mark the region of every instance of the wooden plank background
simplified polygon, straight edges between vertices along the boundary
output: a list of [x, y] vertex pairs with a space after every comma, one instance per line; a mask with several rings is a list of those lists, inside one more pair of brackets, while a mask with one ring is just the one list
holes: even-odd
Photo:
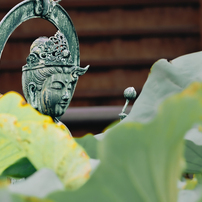
[[[109, 110], [116, 106], [123, 106], [125, 101], [123, 97], [123, 93], [124, 89], [130, 86], [134, 86], [138, 94], [147, 78], [150, 68], [155, 61], [161, 58], [172, 59], [182, 55], [201, 50], [201, 6], [200, 0], [113, 0], [62, 0], [60, 3], [68, 13], [74, 24], [79, 37], [80, 45], [81, 66], [91, 65], [89, 71], [79, 79], [73, 100], [70, 106], [72, 109], [80, 107], [90, 107], [95, 106], [94, 113], [98, 113], [99, 107], [108, 106]], [[26, 58], [29, 53], [29, 48], [33, 40], [40, 36], [52, 36], [56, 31], [55, 27], [47, 21], [39, 19], [27, 21], [17, 28], [8, 41], [2, 56], [0, 66], [0, 92], [3, 93], [13, 90], [22, 94], [21, 79], [21, 67], [25, 64]], [[87, 132], [99, 133], [113, 119], [105, 121], [101, 118], [92, 127], [93, 113], [91, 113], [92, 119], [87, 122], [83, 119], [78, 121], [74, 120], [74, 122], [63, 120], [75, 136], [79, 136], [83, 135]], [[15, 5], [22, 1], [18, 0], [0, 0], [0, 20]]]

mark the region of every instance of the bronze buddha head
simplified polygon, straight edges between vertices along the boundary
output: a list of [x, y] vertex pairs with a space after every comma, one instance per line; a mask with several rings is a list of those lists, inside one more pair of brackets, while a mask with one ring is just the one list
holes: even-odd
[[89, 66], [82, 68], [74, 65], [67, 41], [65, 37], [62, 33], [58, 31], [54, 36], [49, 38], [45, 37], [41, 37], [35, 40], [31, 46], [29, 55], [27, 58], [27, 64], [22, 67], [23, 74], [22, 75], [22, 80], [23, 92], [26, 99], [33, 107], [43, 114], [51, 116], [54, 119], [59, 117], [63, 115], [69, 105], [73, 95], [76, 85], [79, 76], [84, 74], [88, 69]]

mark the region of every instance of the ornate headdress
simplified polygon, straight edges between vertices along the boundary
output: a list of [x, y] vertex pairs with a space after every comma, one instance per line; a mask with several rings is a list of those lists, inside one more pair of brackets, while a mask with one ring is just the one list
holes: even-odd
[[68, 67], [73, 66], [73, 63], [68, 43], [64, 35], [59, 31], [54, 35], [54, 36], [49, 38], [45, 37], [41, 37], [35, 40], [32, 45], [30, 49], [30, 53], [28, 57], [27, 58], [27, 64], [22, 67], [22, 71], [32, 70], [46, 67], [55, 66], [66, 66]]

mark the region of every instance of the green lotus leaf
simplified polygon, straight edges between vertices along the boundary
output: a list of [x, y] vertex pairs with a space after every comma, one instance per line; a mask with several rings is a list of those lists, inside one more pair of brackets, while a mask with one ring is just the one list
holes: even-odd
[[46, 199], [41, 199], [34, 197], [28, 197], [22, 196], [15, 194], [11, 193], [8, 189], [4, 188], [5, 189], [0, 189], [0, 201], [3, 202], [53, 202], [52, 200]]
[[84, 148], [89, 156], [94, 159], [98, 158], [97, 157], [97, 141], [99, 140], [95, 139], [95, 138], [92, 134], [88, 134], [84, 136], [79, 138], [75, 138], [76, 142]]
[[185, 171], [187, 173], [201, 173], [202, 171], [202, 145], [197, 145], [191, 141], [187, 140], [186, 140], [185, 157], [187, 164]]
[[19, 146], [15, 139], [12, 140], [9, 136], [10, 136], [9, 133], [13, 135], [13, 136], [17, 135], [18, 132], [16, 126], [14, 125], [18, 122], [17, 121], [16, 117], [13, 116], [8, 114], [0, 114], [0, 157], [0, 174], [8, 167], [21, 158], [25, 156], [25, 152]]
[[11, 114], [16, 117], [18, 121], [24, 121], [28, 120], [37, 121], [42, 121], [53, 122], [51, 117], [49, 116], [43, 115], [33, 108], [30, 104], [26, 103], [26, 102], [23, 97], [19, 94], [15, 92], [9, 92], [7, 93], [1, 97], [0, 98], [0, 113], [3, 114]]
[[202, 190], [201, 187], [198, 187], [194, 190], [180, 190], [178, 198], [178, 201], [176, 202], [202, 202], [201, 193]]
[[17, 178], [24, 178], [28, 177], [33, 174], [33, 173], [37, 171], [36, 170], [34, 167], [26, 157], [22, 158], [17, 161], [13, 164], [4, 170], [2, 174], [3, 176], [7, 176]]
[[147, 79], [139, 96], [135, 102], [129, 114], [122, 122], [127, 122], [134, 121], [143, 123], [147, 122], [152, 119], [156, 115], [159, 105], [168, 97], [174, 94], [178, 93], [182, 91], [186, 88], [192, 83], [198, 81], [202, 81], [202, 70], [201, 66], [202, 62], [202, 51], [190, 54], [179, 57], [169, 62], [165, 59], [161, 59], [156, 62], [152, 67]]
[[183, 179], [183, 185], [180, 190], [179, 193], [178, 198], [178, 202], [197, 202], [202, 201], [202, 174], [195, 174], [192, 179]]
[[44, 122], [45, 123], [30, 121], [19, 122], [18, 128], [19, 130], [19, 135], [16, 139], [21, 147], [25, 152], [27, 157], [37, 170], [45, 167], [54, 170], [66, 187], [66, 188], [73, 189], [77, 188], [88, 180], [91, 169], [89, 158], [85, 151], [81, 146], [77, 144], [73, 138], [54, 123], [50, 123]]
[[[55, 171], [55, 172], [64, 184], [67, 189], [76, 189], [88, 180], [91, 169], [89, 158], [84, 149], [79, 145], [76, 142], [69, 134], [64, 125], [56, 125], [51, 118], [35, 111], [29, 104], [25, 104], [25, 102], [20, 95], [11, 92], [4, 95], [0, 100], [0, 107], [3, 111], [0, 115], [0, 140], [2, 144], [0, 148], [1, 158], [0, 157], [1, 172], [6, 168], [14, 163], [23, 157], [27, 157], [32, 164], [37, 170], [46, 167]], [[11, 109], [10, 105], [15, 106], [13, 110]], [[12, 103], [8, 101], [12, 99]]]
[[43, 168], [43, 169], [36, 171], [35, 173], [24, 180], [17, 182], [13, 185], [13, 184], [8, 187], [10, 192], [26, 196], [31, 196], [40, 198], [44, 198], [49, 194], [56, 191], [63, 190], [64, 190], [64, 186], [54, 171], [47, 168]]
[[57, 202], [66, 201], [64, 200], [73, 201], [133, 201], [156, 202], [176, 202], [178, 197], [177, 181], [180, 176], [182, 169], [185, 165], [183, 159], [183, 139], [185, 132], [193, 126], [193, 124], [201, 122], [202, 106], [202, 85], [196, 82], [186, 90], [179, 94], [173, 96], [166, 100], [159, 108], [157, 116], [151, 122], [143, 124], [139, 123], [122, 123], [108, 131], [104, 139], [98, 142], [98, 156], [101, 161], [101, 164], [87, 183], [77, 191], [73, 192], [60, 192], [49, 195], [49, 198]]
[[[133, 121], [142, 123], [146, 123], [154, 118], [159, 106], [165, 99], [173, 94], [179, 93], [185, 89], [189, 85], [193, 82], [202, 81], [202, 70], [201, 66], [202, 62], [202, 51], [190, 54], [179, 57], [169, 62], [164, 59], [159, 60], [152, 66], [151, 71], [145, 84], [139, 96], [134, 104], [130, 113], [122, 122], [128, 122]], [[193, 129], [189, 134], [189, 138], [186, 142], [185, 155], [187, 166], [185, 172], [192, 173], [198, 173], [202, 171], [202, 156], [200, 155], [202, 150], [202, 133], [199, 134], [198, 129]], [[188, 114], [186, 118], [189, 118]], [[190, 110], [192, 107], [190, 105]]]
[[185, 158], [187, 166], [184, 172], [187, 173], [202, 173], [202, 139], [201, 126], [199, 125], [197, 125], [194, 127], [186, 133], [185, 138]]

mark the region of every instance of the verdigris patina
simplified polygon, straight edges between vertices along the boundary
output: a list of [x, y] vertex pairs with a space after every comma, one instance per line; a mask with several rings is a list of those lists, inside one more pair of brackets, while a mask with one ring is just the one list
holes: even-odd
[[73, 95], [77, 81], [79, 76], [84, 74], [88, 70], [88, 65], [85, 69], [74, 65], [71, 54], [69, 48], [68, 42], [62, 33], [59, 30], [54, 36], [49, 38], [45, 37], [41, 37], [35, 40], [31, 46], [29, 55], [27, 58], [27, 64], [22, 67], [23, 72], [22, 77], [23, 92], [28, 103], [29, 103], [36, 109], [43, 114], [51, 116], [55, 122], [58, 122], [58, 118], [63, 115], [69, 105]]
[[0, 56], [9, 37], [12, 33], [21, 23], [34, 18], [42, 18], [54, 24], [59, 31], [54, 36], [49, 38], [45, 37], [41, 37], [34, 41], [30, 49], [30, 53], [27, 59], [27, 64], [22, 68], [23, 74], [22, 78], [23, 90], [25, 97], [30, 104], [41, 113], [51, 116], [55, 122], [58, 122], [58, 118], [65, 112], [70, 102], [74, 92], [77, 81], [79, 76], [84, 74], [87, 71], [88, 67], [84, 68], [80, 68], [80, 59], [78, 38], [72, 22], [66, 11], [57, 3], [60, 1], [46, 0], [25, 0], [17, 5], [4, 17], [0, 23], [1, 36], [0, 41]]

